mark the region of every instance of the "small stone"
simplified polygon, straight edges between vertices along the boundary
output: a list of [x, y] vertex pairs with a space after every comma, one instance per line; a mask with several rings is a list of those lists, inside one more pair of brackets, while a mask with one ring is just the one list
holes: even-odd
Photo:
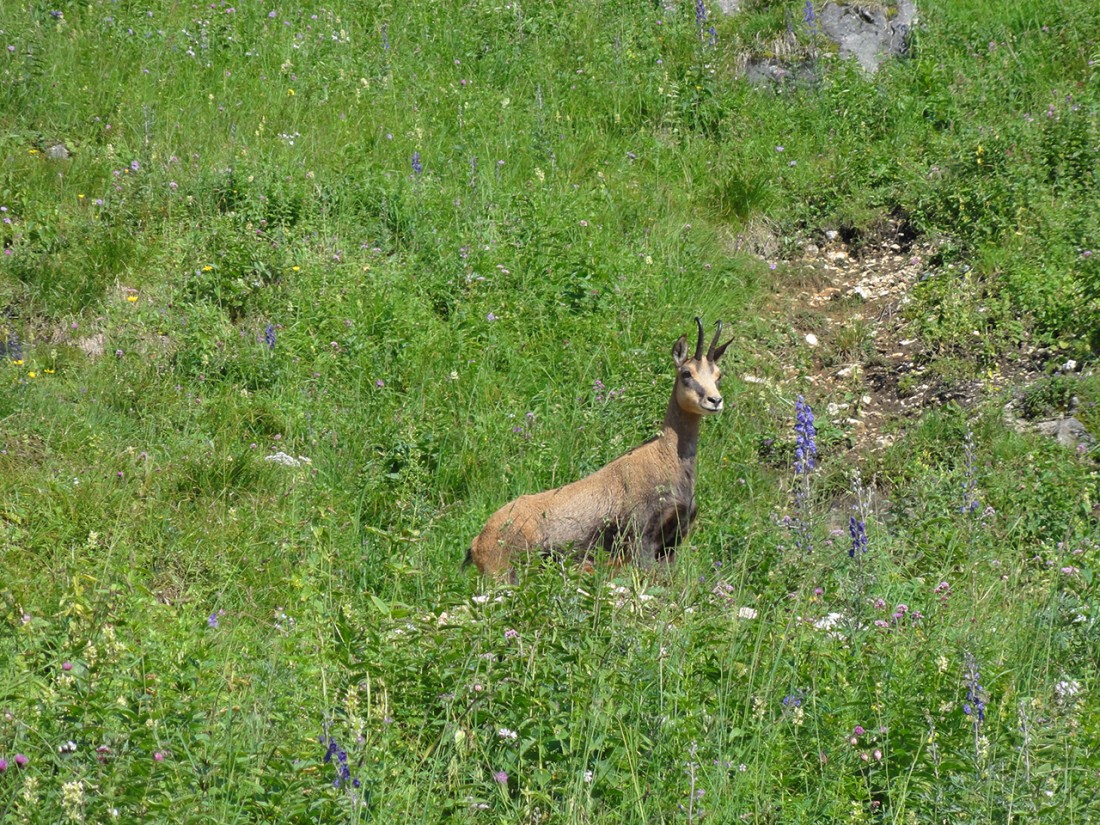
[[66, 146], [62, 143], [56, 143], [50, 145], [45, 148], [45, 153], [46, 157], [52, 160], [62, 160], [70, 158], [70, 153]]
[[1069, 448], [1074, 449], [1081, 445], [1091, 445], [1095, 440], [1081, 422], [1075, 417], [1038, 422], [1035, 426], [1039, 433], [1053, 437], [1061, 444]]
[[826, 230], [825, 235], [826, 239], [830, 241], [830, 242], [834, 241], [839, 237], [839, 233], [835, 230], [829, 229], [831, 230]]
[[811, 243], [804, 246], [804, 253], [809, 257], [816, 257], [819, 253], [819, 247], [815, 244]]
[[805, 337], [806, 343], [811, 347], [815, 347], [819, 346], [819, 341], [816, 335], [812, 333], [808, 333]]

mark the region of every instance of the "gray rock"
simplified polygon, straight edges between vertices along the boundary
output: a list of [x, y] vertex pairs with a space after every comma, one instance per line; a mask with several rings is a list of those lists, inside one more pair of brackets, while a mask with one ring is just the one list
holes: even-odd
[[1071, 417], [1038, 422], [1034, 425], [1039, 433], [1055, 438], [1059, 443], [1071, 449], [1077, 449], [1079, 445], [1090, 446], [1095, 440], [1081, 422], [1075, 417]]
[[718, 0], [713, 5], [721, 12], [726, 15], [731, 15], [740, 12], [741, 0]]
[[797, 86], [808, 86], [813, 84], [817, 77], [816, 63], [811, 60], [788, 61], [777, 58], [750, 58], [745, 65], [746, 78], [751, 85], [756, 86], [774, 85], [779, 86], [790, 84]]
[[831, 2], [826, 4], [818, 17], [823, 34], [838, 45], [840, 57], [854, 57], [866, 71], [873, 73], [887, 57], [904, 54], [908, 47], [909, 33], [916, 20], [915, 0], [899, 0], [895, 15], [891, 18], [885, 9], [879, 6], [843, 5]]
[[70, 153], [67, 147], [62, 143], [58, 142], [47, 145], [44, 151], [46, 157], [52, 160], [64, 160], [70, 158]]

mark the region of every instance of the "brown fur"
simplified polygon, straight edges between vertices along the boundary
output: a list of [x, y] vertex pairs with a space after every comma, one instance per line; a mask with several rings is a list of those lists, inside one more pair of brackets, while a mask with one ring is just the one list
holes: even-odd
[[606, 551], [613, 559], [634, 562], [645, 568], [668, 558], [690, 528], [697, 512], [694, 494], [696, 446], [702, 417], [722, 411], [718, 363], [729, 342], [716, 348], [721, 329], [721, 322], [706, 355], [702, 352], [703, 328], [697, 317], [699, 335], [695, 356], [687, 358], [687, 336], [681, 336], [672, 348], [677, 377], [660, 435], [627, 453], [587, 477], [558, 488], [519, 497], [494, 513], [473, 543], [467, 556], [484, 573], [499, 575], [510, 570], [514, 553], [531, 551], [548, 552], [566, 550], [585, 558], [598, 550]]

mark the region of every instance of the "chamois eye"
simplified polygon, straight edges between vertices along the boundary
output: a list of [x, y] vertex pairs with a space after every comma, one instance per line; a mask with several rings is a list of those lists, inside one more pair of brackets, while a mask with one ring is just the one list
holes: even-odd
[[689, 381], [692, 377], [692, 373], [688, 370], [684, 370], [681, 374], [681, 378], [685, 381]]

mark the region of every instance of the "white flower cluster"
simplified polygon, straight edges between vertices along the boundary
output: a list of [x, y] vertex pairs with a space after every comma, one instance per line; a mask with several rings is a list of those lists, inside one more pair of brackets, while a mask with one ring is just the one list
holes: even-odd
[[266, 456], [263, 460], [291, 467], [295, 467], [312, 464], [311, 459], [304, 456], [293, 457], [281, 451], [274, 454]]

